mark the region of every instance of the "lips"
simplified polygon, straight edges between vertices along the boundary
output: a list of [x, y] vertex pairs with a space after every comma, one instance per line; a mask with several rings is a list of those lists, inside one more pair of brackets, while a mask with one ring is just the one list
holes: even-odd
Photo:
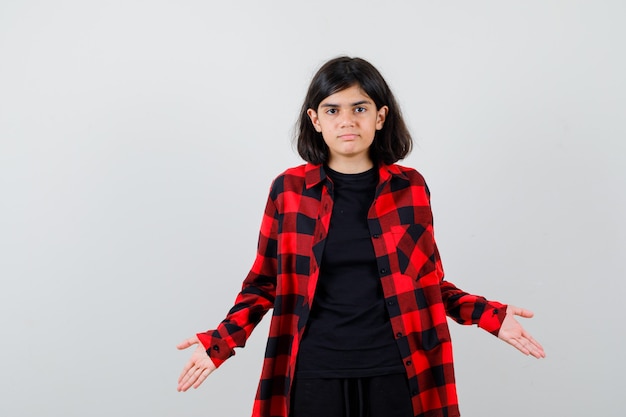
[[354, 140], [359, 136], [356, 134], [344, 134], [339, 136], [339, 139], [346, 140]]

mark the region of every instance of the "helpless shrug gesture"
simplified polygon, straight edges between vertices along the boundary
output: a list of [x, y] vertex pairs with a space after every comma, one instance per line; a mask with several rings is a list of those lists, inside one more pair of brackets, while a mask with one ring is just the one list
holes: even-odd
[[368, 415], [372, 417], [459, 417], [447, 316], [462, 324], [474, 324], [514, 346], [524, 354], [540, 358], [545, 356], [543, 349], [523, 328], [514, 317], [533, 317], [529, 311], [468, 293], [446, 280], [434, 236], [429, 190], [423, 177], [416, 170], [395, 164], [409, 153], [413, 144], [396, 100], [380, 73], [369, 62], [356, 58], [340, 57], [324, 64], [313, 78], [303, 104], [297, 128], [298, 152], [307, 163], [284, 171], [272, 183], [261, 225], [256, 258], [232, 309], [216, 329], [202, 332], [180, 344], [179, 349], [197, 346], [179, 378], [179, 391], [199, 386], [209, 374], [241, 348], [265, 313], [272, 310], [269, 335], [259, 388], [252, 413], [254, 417], [292, 417], [350, 415]]

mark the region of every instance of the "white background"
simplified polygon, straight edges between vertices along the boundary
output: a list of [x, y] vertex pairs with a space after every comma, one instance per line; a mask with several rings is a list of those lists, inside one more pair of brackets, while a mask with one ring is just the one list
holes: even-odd
[[215, 327], [229, 309], [254, 256], [261, 215], [270, 181], [287, 167], [301, 163], [291, 144], [292, 129], [311, 76], [324, 61], [341, 54], [366, 58], [380, 70], [394, 90], [416, 140], [416, 149], [403, 163], [423, 172], [432, 191], [436, 229], [447, 278], [465, 290], [536, 311], [536, 317], [523, 323], [544, 346], [549, 357], [540, 361], [528, 358], [483, 331], [452, 324], [461, 410], [464, 416], [623, 416], [624, 332], [623, 318], [626, 188], [626, 3], [619, 1], [245, 1], [19, 1], [1, 0], [0, 4], [0, 416], [249, 416], [260, 370], [269, 320], [265, 319], [247, 344], [198, 390], [178, 394], [175, 381], [191, 352], [178, 352], [174, 345], [197, 332]]

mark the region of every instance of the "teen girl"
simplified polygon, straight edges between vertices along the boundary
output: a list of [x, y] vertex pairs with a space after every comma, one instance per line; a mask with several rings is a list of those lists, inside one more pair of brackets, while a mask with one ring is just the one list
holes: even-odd
[[314, 76], [303, 105], [298, 124], [297, 148], [306, 164], [286, 170], [272, 184], [261, 227], [257, 256], [232, 309], [216, 329], [198, 334], [178, 345], [179, 350], [198, 345], [179, 377], [178, 391], [196, 388], [239, 347], [243, 347], [252, 330], [270, 308], [273, 312], [262, 372], [252, 417], [368, 417], [459, 416], [447, 315], [461, 324], [475, 324], [519, 349], [522, 353], [540, 358], [545, 356], [543, 349], [520, 325], [513, 316], [532, 317], [532, 312], [466, 293], [445, 279], [434, 238], [428, 188], [418, 171], [394, 164], [411, 152], [412, 140], [395, 99], [383, 77], [370, 63], [358, 58], [339, 57], [324, 64]]

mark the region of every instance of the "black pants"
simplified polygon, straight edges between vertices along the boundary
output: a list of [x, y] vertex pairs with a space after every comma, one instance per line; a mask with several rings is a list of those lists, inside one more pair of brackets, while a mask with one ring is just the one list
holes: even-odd
[[292, 389], [290, 417], [414, 417], [410, 395], [405, 375], [401, 374], [390, 375], [360, 378], [318, 379], [295, 379]]

